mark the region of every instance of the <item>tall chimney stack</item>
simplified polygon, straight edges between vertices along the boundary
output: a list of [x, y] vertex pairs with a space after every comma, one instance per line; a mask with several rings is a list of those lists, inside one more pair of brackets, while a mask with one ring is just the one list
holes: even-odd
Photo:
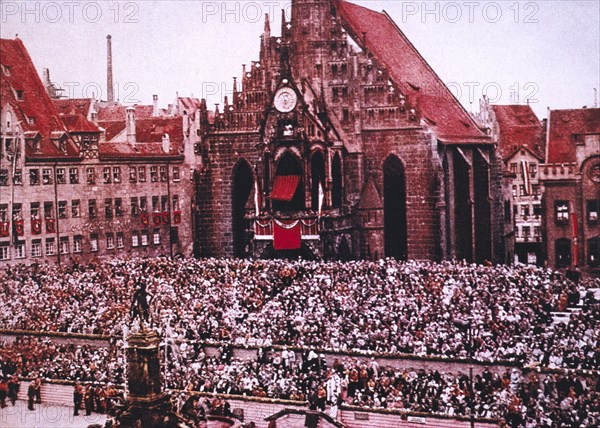
[[113, 75], [112, 56], [112, 48], [111, 35], [107, 35], [107, 99], [108, 103], [114, 103]]
[[157, 117], [159, 116], [158, 99], [158, 95], [154, 94], [156, 95], [153, 95], [153, 117]]
[[126, 108], [126, 127], [127, 143], [132, 144], [136, 144], [136, 130], [135, 111], [135, 107], [131, 106]]

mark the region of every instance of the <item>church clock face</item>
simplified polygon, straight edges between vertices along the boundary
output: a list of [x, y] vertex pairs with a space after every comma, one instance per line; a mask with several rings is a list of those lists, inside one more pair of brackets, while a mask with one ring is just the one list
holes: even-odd
[[296, 107], [297, 101], [297, 96], [294, 90], [290, 88], [285, 87], [278, 90], [275, 96], [274, 105], [277, 110], [282, 113], [287, 113], [292, 111]]

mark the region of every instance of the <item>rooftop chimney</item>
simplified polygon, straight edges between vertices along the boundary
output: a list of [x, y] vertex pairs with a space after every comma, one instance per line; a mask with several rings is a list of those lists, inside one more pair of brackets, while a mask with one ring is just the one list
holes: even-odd
[[165, 133], [164, 135], [163, 133], [162, 144], [162, 149], [165, 154], [169, 154], [170, 152], [170, 138], [169, 134]]
[[158, 99], [158, 95], [153, 95], [153, 117], [157, 117], [159, 116]]
[[114, 101], [113, 75], [112, 58], [112, 48], [111, 35], [107, 35], [107, 99], [108, 103], [113, 103]]
[[129, 106], [126, 110], [126, 123], [127, 143], [132, 144], [136, 144], [136, 134], [135, 111], [135, 107]]

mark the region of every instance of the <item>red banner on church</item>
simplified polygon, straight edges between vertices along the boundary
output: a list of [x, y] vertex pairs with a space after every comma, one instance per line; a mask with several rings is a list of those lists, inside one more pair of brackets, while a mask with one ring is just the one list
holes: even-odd
[[274, 241], [273, 244], [275, 250], [296, 250], [301, 248], [301, 232], [300, 221], [282, 221], [274, 220], [273, 231], [273, 237]]

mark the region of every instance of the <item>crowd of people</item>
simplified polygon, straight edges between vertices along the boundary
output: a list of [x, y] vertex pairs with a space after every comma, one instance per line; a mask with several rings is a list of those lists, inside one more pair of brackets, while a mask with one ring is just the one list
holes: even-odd
[[[328, 411], [334, 418], [341, 404], [370, 408], [381, 408], [453, 416], [469, 416], [472, 408], [477, 417], [504, 420], [509, 427], [591, 427], [600, 424], [600, 381], [597, 376], [576, 376], [572, 374], [541, 374], [535, 370], [508, 369], [503, 373], [486, 369], [475, 375], [472, 390], [467, 372], [445, 372], [433, 369], [419, 370], [380, 365], [374, 358], [339, 357], [329, 364], [324, 356], [311, 349], [301, 353], [288, 349], [261, 348], [255, 357], [245, 359], [233, 357], [232, 348], [224, 345], [217, 355], [207, 356], [203, 347], [196, 344], [170, 349], [163, 376], [167, 389], [183, 391], [179, 411], [200, 418], [209, 414], [231, 414], [231, 409], [227, 401], [220, 398], [189, 400], [189, 393], [198, 392], [213, 394], [281, 399], [308, 402], [314, 410]], [[113, 341], [108, 348], [93, 348], [89, 346], [57, 345], [48, 339], [20, 338], [11, 343], [3, 343], [0, 349], [0, 379], [34, 378], [29, 387], [41, 378], [75, 380], [74, 394], [75, 416], [83, 407], [88, 415], [92, 412], [106, 413], [122, 395], [113, 385], [124, 383], [121, 342]], [[40, 396], [30, 393], [30, 405]]]
[[[68, 269], [46, 265], [9, 267], [0, 273], [0, 288], [3, 298], [0, 328], [57, 331], [124, 336], [130, 324], [129, 312], [134, 289], [142, 281], [153, 298], [149, 310], [154, 324], [171, 338], [225, 342], [241, 345], [283, 345], [349, 351], [468, 357], [471, 350], [475, 359], [491, 362], [505, 360], [555, 367], [582, 368], [598, 367], [597, 324], [600, 308], [596, 300], [586, 295], [585, 288], [600, 287], [599, 281], [576, 285], [559, 273], [531, 266], [483, 266], [454, 262], [433, 263], [420, 261], [398, 262], [393, 260], [338, 262], [240, 260], [140, 259], [113, 260], [88, 266], [78, 266]], [[575, 304], [584, 298], [583, 310], [566, 325], [552, 328], [552, 312]], [[473, 342], [469, 350], [468, 332], [462, 328], [466, 321], [471, 326]]]

